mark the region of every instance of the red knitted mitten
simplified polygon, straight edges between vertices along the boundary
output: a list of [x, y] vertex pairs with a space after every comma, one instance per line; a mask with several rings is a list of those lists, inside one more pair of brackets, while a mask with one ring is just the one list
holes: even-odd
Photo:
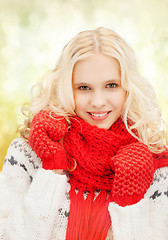
[[68, 131], [68, 127], [65, 119], [61, 116], [59, 116], [54, 113], [50, 111], [43, 111], [35, 115], [31, 123], [31, 127], [28, 140], [30, 145], [37, 155], [41, 158], [44, 170], [45, 169], [61, 169], [66, 170], [67, 168], [67, 164], [66, 153], [62, 145], [58, 142]]
[[112, 195], [115, 202], [121, 206], [131, 205], [136, 203], [142, 199], [150, 186], [153, 180], [154, 174], [156, 168], [156, 164], [152, 156], [152, 154], [149, 150], [147, 146], [139, 142], [135, 142], [137, 143], [132, 143], [125, 146], [121, 149], [118, 152], [111, 160], [111, 166], [115, 173], [113, 185], [112, 190]]

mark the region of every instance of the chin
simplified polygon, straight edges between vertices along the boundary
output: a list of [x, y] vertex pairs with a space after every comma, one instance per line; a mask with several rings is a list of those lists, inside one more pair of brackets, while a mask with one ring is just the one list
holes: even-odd
[[101, 123], [99, 124], [93, 124], [91, 125], [95, 125], [100, 128], [107, 130], [113, 125], [111, 124], [105, 124]]

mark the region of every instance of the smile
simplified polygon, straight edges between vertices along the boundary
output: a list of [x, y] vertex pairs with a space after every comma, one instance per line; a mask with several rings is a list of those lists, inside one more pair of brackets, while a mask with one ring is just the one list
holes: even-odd
[[93, 113], [89, 113], [93, 116], [100, 117], [104, 116], [108, 114], [108, 112], [99, 114]]
[[105, 111], [107, 112], [102, 111], [100, 112], [88, 112], [92, 120], [97, 121], [102, 121], [106, 119], [111, 111]]

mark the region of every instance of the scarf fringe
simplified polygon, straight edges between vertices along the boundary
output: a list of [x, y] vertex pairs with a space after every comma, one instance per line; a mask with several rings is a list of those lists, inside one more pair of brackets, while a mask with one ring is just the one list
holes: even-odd
[[111, 225], [111, 220], [110, 215], [108, 211], [109, 198], [106, 191], [101, 191], [96, 198], [95, 195], [94, 191], [90, 191], [85, 199], [82, 189], [75, 191], [75, 187], [71, 187], [71, 189], [69, 193], [70, 197], [70, 213], [68, 221], [68, 225], [67, 229], [66, 240], [105, 240], [109, 229]]

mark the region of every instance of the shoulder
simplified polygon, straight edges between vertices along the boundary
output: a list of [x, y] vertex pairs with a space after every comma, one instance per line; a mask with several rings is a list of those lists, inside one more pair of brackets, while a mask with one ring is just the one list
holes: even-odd
[[23, 138], [20, 137], [13, 140], [9, 146], [8, 150], [7, 151], [7, 155], [6, 155], [4, 164], [3, 169], [4, 170], [7, 168], [14, 167], [14, 166], [21, 169], [23, 171], [27, 172], [30, 176], [40, 167], [42, 167], [42, 163], [41, 160], [32, 149], [27, 140]]

